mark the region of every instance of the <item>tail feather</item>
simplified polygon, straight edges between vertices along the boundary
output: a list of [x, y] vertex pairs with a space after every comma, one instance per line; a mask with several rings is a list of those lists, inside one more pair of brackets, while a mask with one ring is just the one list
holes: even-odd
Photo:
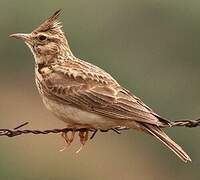
[[166, 135], [164, 131], [160, 128], [154, 125], [147, 124], [143, 124], [143, 126], [144, 130], [152, 135], [158, 139], [162, 142], [178, 156], [181, 160], [185, 162], [190, 161], [192, 160], [190, 158], [187, 154], [182, 148]]

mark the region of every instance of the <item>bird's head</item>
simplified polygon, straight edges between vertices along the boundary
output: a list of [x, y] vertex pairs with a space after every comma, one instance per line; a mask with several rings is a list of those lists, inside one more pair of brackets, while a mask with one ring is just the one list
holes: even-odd
[[69, 46], [64, 34], [63, 30], [62, 32], [62, 26], [60, 21], [59, 23], [60, 10], [58, 10], [49, 18], [40, 25], [40, 26], [30, 33], [26, 34], [22, 33], [13, 34], [9, 36], [23, 40], [28, 46], [31, 50], [34, 56], [36, 64], [46, 64], [50, 62], [52, 62], [60, 56], [67, 56], [68, 54], [72, 54], [69, 48]]

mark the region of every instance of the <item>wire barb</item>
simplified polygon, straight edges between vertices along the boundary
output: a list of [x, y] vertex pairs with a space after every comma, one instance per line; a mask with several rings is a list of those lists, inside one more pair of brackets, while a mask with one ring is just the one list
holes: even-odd
[[[11, 137], [18, 136], [23, 134], [27, 134], [42, 135], [48, 134], [52, 133], [53, 134], [65, 132], [72, 131], [84, 131], [85, 129], [86, 128], [75, 129], [75, 130], [71, 128], [53, 129], [43, 130], [27, 130], [29, 129], [24, 130], [20, 130], [20, 129], [28, 124], [28, 122], [26, 122], [18, 126], [13, 129], [0, 129], [0, 136], [4, 136]], [[167, 127], [169, 128], [176, 127], [187, 127], [192, 128], [200, 126], [200, 119], [195, 119], [197, 120], [180, 120], [172, 122], [171, 123], [170, 125], [164, 125], [160, 127], [165, 128]], [[116, 128], [106, 129], [108, 130], [95, 129], [88, 129], [88, 131], [93, 132], [91, 137], [89, 138], [92, 139], [93, 139], [97, 132], [99, 130], [102, 132], [107, 132], [111, 130], [117, 133], [117, 134], [121, 134], [121, 131], [130, 129], [126, 127], [114, 127]]]
[[19, 129], [27, 125], [28, 124], [30, 123], [28, 122], [26, 122], [14, 128], [14, 130], [15, 130]]

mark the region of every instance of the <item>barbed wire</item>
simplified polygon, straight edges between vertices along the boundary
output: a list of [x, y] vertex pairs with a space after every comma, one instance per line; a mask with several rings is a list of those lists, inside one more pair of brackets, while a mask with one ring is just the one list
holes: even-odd
[[[19, 130], [19, 129], [29, 124], [29, 122], [26, 122], [18, 126], [13, 129], [0, 129], [0, 136], [4, 136], [11, 137], [18, 136], [24, 134], [29, 134], [40, 135], [51, 134], [49, 133], [55, 134], [64, 132], [73, 131], [77, 132], [78, 131], [83, 131], [87, 130], [93, 132], [90, 138], [91, 140], [94, 137], [98, 130], [96, 129], [89, 129], [83, 128], [75, 129], [75, 130], [72, 128], [63, 128], [57, 129], [59, 128], [54, 129], [40, 130], [29, 130], [31, 129]], [[128, 128], [124, 127], [115, 127], [117, 128], [106, 129], [108, 130], [103, 130], [99, 129], [99, 131], [103, 132], [107, 132], [111, 130], [118, 134], [121, 134], [120, 130], [128, 130]]]
[[[105, 130], [97, 129], [87, 129], [83, 128], [75, 129], [75, 130], [71, 128], [52, 129], [42, 130], [28, 130], [30, 129], [20, 130], [20, 129], [28, 124], [28, 122], [26, 122], [18, 126], [13, 129], [0, 129], [0, 136], [3, 136], [12, 137], [21, 135], [26, 134], [43, 135], [52, 133], [53, 134], [54, 134], [71, 131], [83, 131], [87, 130], [92, 132], [92, 134], [90, 138], [91, 139], [94, 137], [98, 130], [99, 131], [104, 132], [113, 131], [118, 134], [121, 134], [121, 131], [126, 130], [130, 129], [129, 128], [123, 127], [118, 127]], [[164, 125], [160, 127], [165, 128], [167, 127], [169, 128], [176, 127], [187, 127], [192, 128], [200, 126], [200, 119], [195, 119], [197, 120], [180, 120], [172, 122], [168, 125]]]
[[182, 127], [180, 126], [185, 127], [193, 128], [199, 126], [200, 126], [200, 119], [195, 119], [197, 120], [179, 120], [172, 122], [171, 121], [171, 126], [174, 127]]

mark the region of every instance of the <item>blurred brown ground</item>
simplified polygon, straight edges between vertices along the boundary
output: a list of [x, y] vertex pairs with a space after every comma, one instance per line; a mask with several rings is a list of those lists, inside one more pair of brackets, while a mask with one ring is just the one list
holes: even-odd
[[[29, 32], [47, 17], [59, 8], [63, 9], [61, 20], [73, 51], [76, 56], [86, 59], [110, 72], [119, 82], [138, 96], [158, 113], [170, 119], [195, 118], [200, 115], [200, 85], [199, 80], [200, 70], [200, 38], [199, 34], [200, 30], [200, 13], [199, 8], [200, 2], [192, 0], [185, 2], [179, 0], [169, 1], [146, 0], [142, 1], [120, 0], [116, 1], [102, 0], [53, 1], [27, 1], [23, 0], [13, 1], [0, 0], [0, 83], [0, 128], [11, 128], [25, 121], [31, 122], [26, 128], [41, 129], [65, 127], [64, 123], [58, 120], [45, 109], [35, 87], [34, 80], [34, 63], [33, 58], [27, 47], [21, 42], [10, 39], [8, 35], [15, 32]], [[193, 162], [185, 165], [172, 153], [151, 137], [131, 130], [119, 135], [111, 133], [98, 134], [94, 140], [90, 141], [80, 154], [74, 154], [79, 146], [77, 140], [70, 148], [63, 152], [58, 151], [65, 145], [59, 135], [37, 136], [30, 135], [11, 138], [0, 138], [0, 180], [22, 180], [26, 179], [61, 180], [67, 179], [80, 180], [111, 180], [120, 179], [127, 180], [131, 179], [148, 180], [160, 179], [164, 180], [173, 179], [199, 179], [200, 159], [199, 155], [200, 151], [200, 129], [173, 128], [167, 133], [189, 153]]]

